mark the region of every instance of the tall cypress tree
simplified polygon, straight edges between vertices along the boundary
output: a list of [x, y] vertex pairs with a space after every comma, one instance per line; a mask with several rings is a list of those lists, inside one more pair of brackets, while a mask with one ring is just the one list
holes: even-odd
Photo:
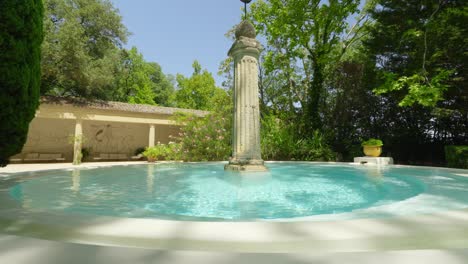
[[40, 62], [41, 54], [40, 49], [43, 38], [43, 7], [42, 0], [0, 0], [0, 166], [6, 166], [9, 157], [20, 152], [26, 140], [28, 131], [29, 125], [34, 116], [39, 103], [40, 85]]

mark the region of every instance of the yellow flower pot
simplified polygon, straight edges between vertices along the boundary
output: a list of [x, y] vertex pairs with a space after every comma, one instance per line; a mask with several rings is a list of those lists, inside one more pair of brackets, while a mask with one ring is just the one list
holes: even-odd
[[380, 146], [363, 146], [363, 150], [365, 155], [367, 156], [374, 157], [379, 157], [381, 155], [382, 151], [382, 147]]

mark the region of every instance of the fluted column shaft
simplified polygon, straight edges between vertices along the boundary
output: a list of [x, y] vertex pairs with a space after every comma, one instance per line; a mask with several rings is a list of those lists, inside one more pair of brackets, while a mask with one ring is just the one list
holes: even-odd
[[261, 49], [261, 46], [257, 40], [246, 37], [240, 37], [233, 45], [229, 53], [234, 59], [234, 106], [232, 156], [229, 165], [225, 168], [235, 170], [249, 170], [262, 171], [266, 170], [261, 159], [260, 132], [259, 98], [258, 77], [258, 60]]

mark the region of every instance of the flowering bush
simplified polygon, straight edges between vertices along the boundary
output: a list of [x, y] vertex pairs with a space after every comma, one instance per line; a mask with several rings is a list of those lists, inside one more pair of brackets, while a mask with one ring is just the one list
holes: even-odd
[[166, 158], [166, 160], [183, 160], [183, 155], [182, 145], [181, 143], [169, 142], [166, 146], [167, 153]]
[[175, 139], [179, 142], [172, 151], [172, 155], [179, 155], [179, 158], [185, 161], [214, 161], [227, 160], [231, 153], [231, 117], [227, 118], [224, 116], [231, 116], [218, 112], [214, 112], [202, 118], [199, 118], [192, 115], [178, 114], [176, 121], [183, 125], [179, 134]]

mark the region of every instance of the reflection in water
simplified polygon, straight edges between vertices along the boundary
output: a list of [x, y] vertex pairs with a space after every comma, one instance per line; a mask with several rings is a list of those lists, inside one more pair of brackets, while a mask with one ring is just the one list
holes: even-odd
[[154, 169], [155, 165], [153, 164], [149, 164], [147, 170], [147, 193], [151, 193], [153, 192], [154, 178]]
[[[23, 198], [21, 205], [23, 209], [31, 209], [32, 207], [32, 200], [30, 198], [26, 197], [25, 198], [24, 200]], [[20, 185], [19, 191], [22, 195], [22, 189]]]
[[369, 165], [361, 165], [363, 166], [359, 166], [359, 168], [370, 181], [378, 183], [381, 182], [383, 182], [384, 172], [386, 171], [386, 167], [385, 166]]
[[[254, 219], [258, 218], [258, 212], [262, 211], [264, 208], [268, 208], [268, 204], [262, 204], [264, 201], [261, 200], [252, 202], [250, 197], [259, 195], [255, 193], [264, 191], [262, 187], [266, 186], [270, 186], [272, 180], [272, 176], [270, 171], [265, 172], [241, 172], [243, 173], [229, 172], [231, 173], [230, 177], [237, 178], [238, 185], [237, 192], [237, 196], [233, 202], [233, 205], [238, 207], [238, 218], [243, 219]], [[271, 189], [275, 187], [269, 187], [269, 193], [274, 191]], [[264, 213], [265, 217], [269, 215], [268, 213]], [[271, 201], [270, 205], [274, 203]]]
[[72, 187], [71, 189], [75, 192], [79, 192], [80, 190], [80, 175], [81, 173], [79, 169], [76, 169], [72, 171]]

